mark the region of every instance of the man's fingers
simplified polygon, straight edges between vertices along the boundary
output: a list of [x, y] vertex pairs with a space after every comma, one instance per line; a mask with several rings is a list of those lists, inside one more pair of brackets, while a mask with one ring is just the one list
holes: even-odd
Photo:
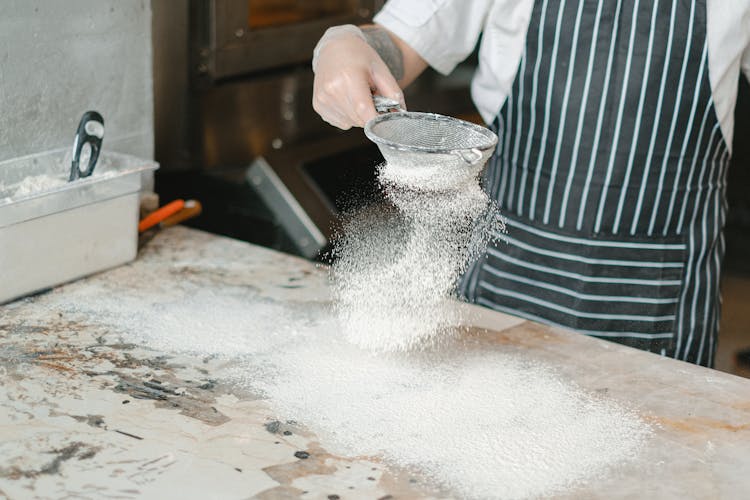
[[334, 126], [343, 130], [348, 130], [353, 126], [352, 119], [331, 108], [327, 108], [324, 112], [319, 112], [324, 121]]
[[352, 117], [347, 116], [346, 110], [341, 110], [341, 100], [330, 95], [331, 85], [324, 86], [322, 85], [318, 86], [317, 78], [314, 85], [313, 100], [313, 108], [319, 114], [323, 120], [332, 125], [343, 130], [347, 130], [354, 124]]
[[378, 63], [374, 63], [371, 67], [371, 77], [375, 93], [398, 101], [400, 102], [403, 109], [406, 109], [402, 90], [384, 63], [380, 62]]
[[362, 85], [358, 85], [350, 89], [349, 99], [349, 103], [351, 107], [351, 113], [356, 119], [354, 125], [362, 127], [371, 119], [377, 116], [377, 112], [374, 106], [372, 95], [368, 82], [362, 82]]

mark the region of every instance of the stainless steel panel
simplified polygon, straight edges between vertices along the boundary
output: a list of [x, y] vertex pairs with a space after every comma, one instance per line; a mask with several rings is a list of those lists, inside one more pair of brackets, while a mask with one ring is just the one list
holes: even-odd
[[16, 198], [7, 198], [14, 184], [27, 175], [45, 174], [56, 177], [65, 172], [62, 168], [65, 150], [20, 159], [0, 165], [0, 185], [6, 186], [0, 193], [0, 303], [130, 261], [136, 256], [138, 236], [137, 232], [139, 199], [142, 172], [158, 168], [154, 162], [125, 155], [110, 153], [101, 154], [97, 171], [90, 177], [69, 183], [64, 182], [53, 188]]
[[159, 168], [155, 162], [127, 155], [108, 152], [102, 154], [94, 174], [89, 177], [72, 182], [63, 182], [57, 186], [24, 196], [16, 199], [11, 196], [14, 186], [28, 176], [45, 175], [67, 179], [67, 168], [64, 162], [66, 150], [25, 157], [0, 164], [0, 228], [98, 202], [137, 192], [141, 189], [141, 173]]
[[3, 0], [0, 5], [0, 161], [72, 146], [75, 130], [82, 113], [94, 108], [104, 116], [106, 128], [104, 148], [150, 158], [153, 154], [153, 129], [150, 1], [98, 0]]
[[323, 137], [339, 136], [344, 134], [322, 121], [312, 108], [312, 72], [306, 67], [297, 67], [283, 73], [230, 82], [213, 86], [199, 92], [197, 101], [201, 134], [199, 139], [201, 167], [210, 168], [245, 165], [257, 156], [279, 149], [283, 149], [298, 143]]
[[313, 258], [317, 256], [321, 249], [325, 247], [328, 241], [318, 227], [311, 219], [308, 214], [289, 190], [265, 159], [261, 157], [255, 160], [247, 172], [247, 179], [249, 183], [272, 211], [297, 247], [301, 255], [308, 258]]

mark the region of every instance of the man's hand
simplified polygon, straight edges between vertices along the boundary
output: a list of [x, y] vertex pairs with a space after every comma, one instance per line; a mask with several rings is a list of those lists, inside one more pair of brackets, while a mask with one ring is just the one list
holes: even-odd
[[[362, 127], [369, 120], [377, 115], [372, 99], [374, 93], [399, 101], [405, 110], [402, 90], [397, 81], [404, 77], [403, 58], [401, 52], [384, 30], [377, 28], [363, 31], [352, 25], [331, 27], [321, 39], [315, 49], [313, 60], [313, 70], [315, 74], [313, 94], [313, 107], [326, 122], [345, 130], [355, 126]], [[379, 52], [385, 55], [388, 63], [382, 58]]]

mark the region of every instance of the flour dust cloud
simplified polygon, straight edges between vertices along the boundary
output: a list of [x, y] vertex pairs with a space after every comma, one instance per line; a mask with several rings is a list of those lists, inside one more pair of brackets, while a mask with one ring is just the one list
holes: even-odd
[[445, 307], [446, 301], [454, 298], [457, 281], [470, 262], [481, 253], [491, 238], [503, 230], [503, 224], [496, 206], [479, 185], [475, 176], [477, 172], [464, 166], [411, 164], [402, 161], [397, 164], [383, 164], [379, 170], [379, 180], [392, 209], [379, 208], [354, 214], [343, 225], [342, 235], [334, 242], [337, 260], [332, 267], [333, 289], [336, 310], [347, 339], [358, 346], [375, 351], [405, 351], [423, 348], [445, 337], [457, 323], [457, 308]]

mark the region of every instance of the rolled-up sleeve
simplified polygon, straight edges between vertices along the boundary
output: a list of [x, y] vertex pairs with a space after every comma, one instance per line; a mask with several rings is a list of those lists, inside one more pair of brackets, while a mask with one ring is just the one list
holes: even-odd
[[743, 17], [743, 27], [742, 32], [746, 34], [744, 50], [741, 57], [741, 70], [749, 83], [750, 81], [750, 7], [746, 7]]
[[473, 51], [483, 27], [486, 18], [492, 4], [492, 0], [389, 0], [373, 20], [389, 30], [409, 45], [433, 68], [443, 74], [448, 74]]

